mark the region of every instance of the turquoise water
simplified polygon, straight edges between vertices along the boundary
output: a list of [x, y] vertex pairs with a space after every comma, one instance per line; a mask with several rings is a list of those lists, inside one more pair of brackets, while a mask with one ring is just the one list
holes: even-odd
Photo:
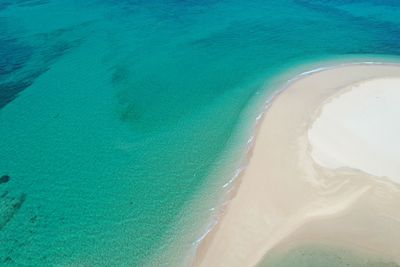
[[274, 77], [303, 64], [326, 59], [389, 56], [400, 55], [400, 4], [396, 1], [327, 1], [321, 0], [237, 1], [189, 1], [167, 0], [162, 1], [52, 0], [5, 0], [0, 2], [0, 145], [1, 149], [0, 178], [0, 265], [23, 266], [139, 266], [146, 265], [169, 266], [183, 263], [210, 216], [209, 208], [218, 201], [239, 157], [240, 146], [247, 137], [242, 125], [255, 118], [255, 112], [246, 111], [257, 95], [265, 93], [264, 85]]

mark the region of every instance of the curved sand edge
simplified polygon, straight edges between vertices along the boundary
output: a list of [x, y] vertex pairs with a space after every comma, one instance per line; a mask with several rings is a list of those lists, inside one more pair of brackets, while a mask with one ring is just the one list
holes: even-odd
[[315, 73], [294, 82], [276, 98], [265, 114], [257, 136], [251, 160], [240, 182], [235, 195], [215, 230], [201, 245], [195, 265], [202, 266], [255, 266], [260, 259], [273, 248], [306, 240], [315, 242], [332, 243], [376, 253], [395, 261], [400, 262], [400, 193], [400, 187], [386, 178], [380, 179], [362, 172], [345, 168], [336, 170], [326, 169], [316, 164], [311, 157], [308, 130], [317, 116], [322, 103], [327, 99], [349, 85], [362, 81], [383, 77], [400, 77], [400, 67], [391, 65], [348, 65]]

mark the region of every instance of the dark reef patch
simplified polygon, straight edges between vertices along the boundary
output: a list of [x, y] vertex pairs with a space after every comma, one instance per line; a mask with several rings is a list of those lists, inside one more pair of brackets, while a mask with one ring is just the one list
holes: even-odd
[[11, 4], [12, 6], [12, 2], [10, 1], [0, 1], [0, 11], [3, 10], [4, 10], [10, 6]]
[[132, 75], [129, 70], [127, 66], [120, 65], [115, 67], [112, 74], [112, 83], [113, 87], [117, 89], [117, 97], [119, 105], [119, 115], [121, 120], [125, 122], [129, 122], [137, 124], [141, 116], [138, 105], [136, 105], [136, 100], [134, 96], [129, 92], [131, 92], [130, 88], [133, 88], [135, 85], [131, 77]]
[[29, 35], [23, 32], [8, 30], [10, 22], [0, 18], [0, 23], [5, 25], [4, 29], [0, 29], [0, 109], [18, 97], [21, 92], [33, 84], [36, 79], [50, 69], [51, 65], [73, 48], [79, 46], [85, 35], [84, 33], [86, 28], [90, 23], [86, 22], [79, 25], [55, 30], [47, 33], [40, 33]]
[[30, 219], [30, 221], [31, 223], [35, 223], [37, 220], [37, 215], [33, 215]]
[[0, 83], [0, 109], [4, 107], [6, 105], [14, 100], [18, 95], [21, 92], [32, 84], [36, 78], [46, 71], [47, 69], [45, 70], [41, 70], [27, 74], [26, 75], [26, 76], [21, 78], [16, 81], [15, 81]]
[[10, 264], [13, 262], [12, 258], [9, 256], [8, 256], [4, 258], [3, 263]]
[[3, 0], [1, 1], [0, 2], [0, 10], [3, 10], [11, 6], [26, 7], [33, 7], [43, 5], [51, 2], [48, 0]]
[[10, 176], [8, 175], [2, 175], [0, 178], [0, 184], [6, 183], [9, 182], [10, 178]]
[[26, 199], [26, 194], [22, 194], [18, 197], [10, 197], [6, 195], [0, 199], [0, 229], [1, 231], [5, 225], [11, 220], [20, 209], [24, 203]]
[[34, 7], [50, 3], [50, 1], [46, 0], [25, 0], [21, 1], [18, 1], [18, 6], [23, 7]]

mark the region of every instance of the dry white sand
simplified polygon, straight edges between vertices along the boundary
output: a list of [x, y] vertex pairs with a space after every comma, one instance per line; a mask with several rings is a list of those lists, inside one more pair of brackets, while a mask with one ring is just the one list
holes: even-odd
[[320, 165], [330, 168], [350, 167], [361, 170], [376, 176], [387, 176], [400, 183], [400, 78], [383, 78], [366, 81], [349, 87], [347, 92], [334, 96], [322, 107], [320, 116], [316, 120], [308, 134], [312, 148], [313, 159]]
[[194, 266], [254, 266], [271, 251], [309, 242], [335, 245], [375, 254], [400, 263], [400, 190], [397, 164], [399, 143], [396, 135], [399, 131], [397, 120], [400, 107], [400, 98], [396, 89], [400, 83], [400, 67], [387, 65], [349, 65], [314, 73], [294, 82], [276, 98], [265, 114], [257, 136], [248, 167], [242, 177], [231, 202], [221, 216], [221, 221], [211, 234], [202, 242]]

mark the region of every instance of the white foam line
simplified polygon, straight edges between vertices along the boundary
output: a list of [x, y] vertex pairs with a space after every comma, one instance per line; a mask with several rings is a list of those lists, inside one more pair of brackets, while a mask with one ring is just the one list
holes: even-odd
[[252, 143], [254, 139], [254, 135], [253, 135], [248, 139], [247, 144], [251, 144]]
[[225, 188], [231, 184], [235, 181], [237, 177], [239, 177], [242, 172], [246, 169], [246, 165], [242, 166], [235, 170], [235, 173], [231, 179], [222, 186], [224, 188]]
[[194, 245], [198, 246], [199, 243], [206, 238], [207, 235], [211, 232], [214, 227], [218, 222], [217, 218], [216, 220], [215, 218], [208, 226], [206, 229], [205, 233], [200, 236], [197, 240], [193, 242], [193, 246]]

